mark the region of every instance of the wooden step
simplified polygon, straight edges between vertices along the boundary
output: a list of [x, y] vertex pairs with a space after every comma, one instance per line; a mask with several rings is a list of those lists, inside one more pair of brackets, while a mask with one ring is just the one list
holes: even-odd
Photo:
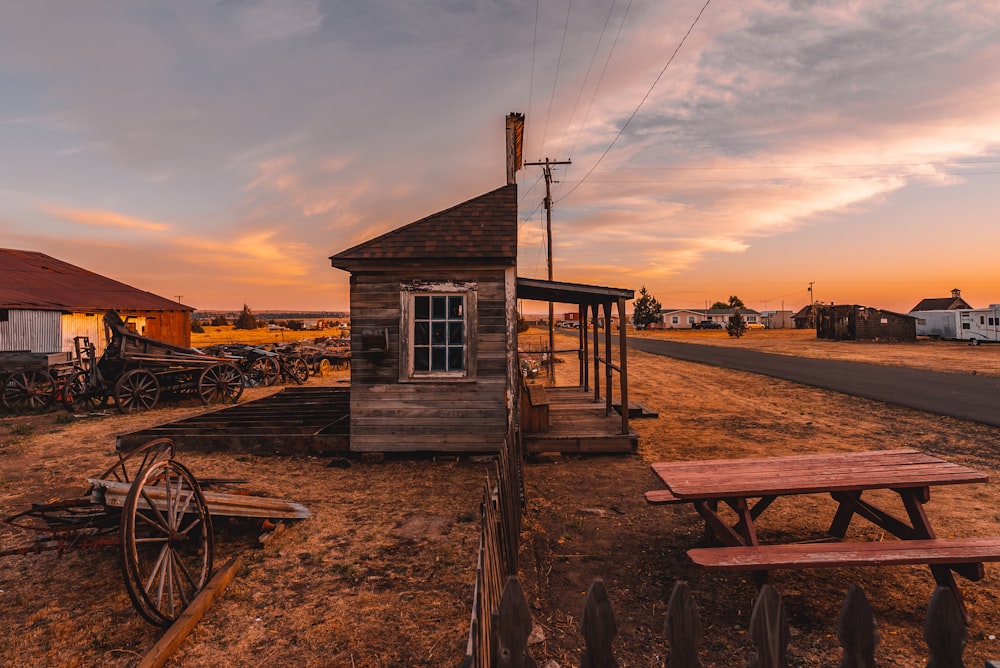
[[1000, 537], [911, 540], [895, 540], [883, 542], [844, 542], [728, 547], [695, 548], [688, 551], [688, 555], [697, 565], [714, 570], [759, 570], [891, 565], [977, 563], [1000, 561]]

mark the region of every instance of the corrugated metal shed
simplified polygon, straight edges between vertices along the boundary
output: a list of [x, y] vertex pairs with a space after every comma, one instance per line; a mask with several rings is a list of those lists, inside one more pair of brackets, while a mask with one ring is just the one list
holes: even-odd
[[69, 311], [142, 310], [194, 311], [193, 307], [181, 304], [56, 259], [39, 252], [8, 249], [0, 249], [0, 309], [23, 309]]

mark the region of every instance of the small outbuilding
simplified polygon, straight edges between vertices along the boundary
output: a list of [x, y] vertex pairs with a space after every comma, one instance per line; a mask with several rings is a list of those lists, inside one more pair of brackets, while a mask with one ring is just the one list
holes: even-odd
[[512, 183], [338, 253], [330, 258], [332, 266], [350, 272], [352, 356], [350, 414], [350, 446], [352, 451], [496, 451], [513, 432], [515, 387], [517, 380], [516, 341], [517, 186]]
[[817, 338], [840, 340], [895, 341], [916, 341], [916, 318], [912, 316], [859, 305], [824, 305], [815, 307]]
[[935, 298], [926, 298], [921, 300], [916, 306], [911, 309], [911, 312], [918, 311], [936, 311], [966, 309], [972, 309], [973, 307], [961, 297], [961, 292], [957, 287], [951, 290], [951, 297]]
[[128, 327], [143, 336], [183, 347], [191, 347], [191, 315], [193, 308], [139, 289], [38, 252], [0, 248], [0, 351], [25, 351], [35, 353], [74, 353], [74, 337], [87, 337], [100, 355], [105, 345], [103, 317], [108, 310], [115, 310], [126, 322]]

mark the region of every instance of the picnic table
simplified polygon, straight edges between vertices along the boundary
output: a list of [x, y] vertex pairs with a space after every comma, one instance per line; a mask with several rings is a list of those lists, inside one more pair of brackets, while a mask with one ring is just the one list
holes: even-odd
[[[769, 569], [904, 564], [928, 564], [938, 584], [952, 589], [967, 621], [969, 617], [953, 576], [953, 571], [971, 580], [982, 579], [984, 561], [1000, 561], [1000, 537], [937, 539], [923, 506], [930, 500], [931, 486], [988, 482], [987, 474], [910, 449], [887, 450], [759, 458], [661, 462], [651, 466], [668, 488], [646, 492], [650, 503], [690, 503], [705, 521], [704, 546], [687, 551], [694, 563], [709, 569], [754, 571], [759, 581], [765, 583]], [[757, 535], [757, 519], [778, 497], [829, 493], [838, 504], [828, 533], [843, 540], [854, 515], [862, 516], [902, 541], [832, 543], [828, 542], [773, 545], [760, 545]], [[862, 495], [868, 490], [891, 490], [899, 496], [909, 521], [903, 521]], [[737, 518], [735, 524], [725, 518], [731, 513]]]

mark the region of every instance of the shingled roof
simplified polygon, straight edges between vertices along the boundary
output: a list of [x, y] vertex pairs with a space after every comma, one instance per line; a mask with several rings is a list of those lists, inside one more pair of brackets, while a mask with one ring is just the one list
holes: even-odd
[[507, 185], [401, 227], [330, 257], [332, 266], [350, 271], [356, 268], [387, 261], [456, 260], [490, 260], [514, 264], [517, 253], [517, 185]]
[[969, 309], [973, 307], [960, 297], [945, 297], [943, 298], [926, 298], [922, 300], [915, 306], [911, 310], [911, 312], [920, 311], [943, 310]]
[[0, 249], [0, 308], [40, 310], [89, 311], [116, 309], [173, 311], [182, 310], [192, 311], [192, 308], [56, 259], [39, 252], [8, 249]]

